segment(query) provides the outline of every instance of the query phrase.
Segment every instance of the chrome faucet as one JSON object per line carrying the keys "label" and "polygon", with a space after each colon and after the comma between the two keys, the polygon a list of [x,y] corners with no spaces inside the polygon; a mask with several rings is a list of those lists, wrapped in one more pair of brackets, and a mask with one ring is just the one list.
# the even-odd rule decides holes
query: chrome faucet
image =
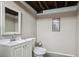
{"label": "chrome faucet", "polygon": [[12,35],[12,39],[11,37],[10,41],[16,41],[16,35]]}

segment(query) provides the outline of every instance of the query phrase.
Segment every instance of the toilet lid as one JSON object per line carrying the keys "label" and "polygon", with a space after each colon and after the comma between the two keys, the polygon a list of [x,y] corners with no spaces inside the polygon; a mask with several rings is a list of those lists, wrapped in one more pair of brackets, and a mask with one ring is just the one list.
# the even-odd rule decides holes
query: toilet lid
{"label": "toilet lid", "polygon": [[34,52],[34,53],[38,55],[45,54],[46,53],[46,49],[41,47],[35,47]]}

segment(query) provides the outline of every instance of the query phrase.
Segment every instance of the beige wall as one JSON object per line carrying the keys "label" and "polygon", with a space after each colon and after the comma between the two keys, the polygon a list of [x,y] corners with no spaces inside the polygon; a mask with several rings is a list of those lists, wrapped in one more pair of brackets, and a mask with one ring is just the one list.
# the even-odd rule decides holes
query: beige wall
{"label": "beige wall", "polygon": [[4,2],[5,4],[5,6],[7,6],[14,10],[19,11],[23,12],[22,13],[22,37],[27,37],[25,38],[32,37],[36,37],[36,21],[35,17],[26,10],[17,5],[15,2],[10,2],[12,1],[8,2],[10,1],[6,2],[8,1]]}
{"label": "beige wall", "polygon": [[77,36],[76,43],[76,55],[79,56],[79,4],[78,2],[78,6],[77,15],[77,31],[76,31],[77,33],[76,38]]}
{"label": "beige wall", "polygon": [[37,39],[42,41],[43,45],[49,52],[53,53],[53,52],[65,54],[73,56],[75,55],[75,43],[76,35],[75,37],[76,33],[76,13],[74,14],[67,14],[63,16],[60,15],[60,32],[52,32],[52,18],[53,16],[48,18],[44,17],[46,18],[41,18],[37,19]]}

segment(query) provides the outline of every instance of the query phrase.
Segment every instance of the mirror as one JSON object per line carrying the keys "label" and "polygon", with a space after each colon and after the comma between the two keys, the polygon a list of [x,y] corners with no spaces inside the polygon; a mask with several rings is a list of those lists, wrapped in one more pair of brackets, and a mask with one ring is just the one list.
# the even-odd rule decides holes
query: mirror
{"label": "mirror", "polygon": [[3,35],[10,34],[21,34],[21,12],[13,10],[9,8],[5,7],[4,10],[5,8],[3,16],[4,15],[5,16],[3,20],[2,19],[3,30],[2,28],[2,33]]}
{"label": "mirror", "polygon": [[12,10],[7,8],[5,8],[5,32],[17,32],[18,30],[18,12]]}

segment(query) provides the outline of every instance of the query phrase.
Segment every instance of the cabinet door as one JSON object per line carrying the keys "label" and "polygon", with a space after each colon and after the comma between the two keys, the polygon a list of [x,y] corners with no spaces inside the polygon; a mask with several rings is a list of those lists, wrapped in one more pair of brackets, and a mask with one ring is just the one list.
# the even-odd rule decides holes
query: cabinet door
{"label": "cabinet door", "polygon": [[32,44],[30,43],[26,45],[25,45],[23,50],[24,52],[23,51],[24,57],[32,57]]}
{"label": "cabinet door", "polygon": [[17,47],[14,47],[13,50],[13,56],[16,57],[22,57],[23,55],[23,47],[21,46]]}

